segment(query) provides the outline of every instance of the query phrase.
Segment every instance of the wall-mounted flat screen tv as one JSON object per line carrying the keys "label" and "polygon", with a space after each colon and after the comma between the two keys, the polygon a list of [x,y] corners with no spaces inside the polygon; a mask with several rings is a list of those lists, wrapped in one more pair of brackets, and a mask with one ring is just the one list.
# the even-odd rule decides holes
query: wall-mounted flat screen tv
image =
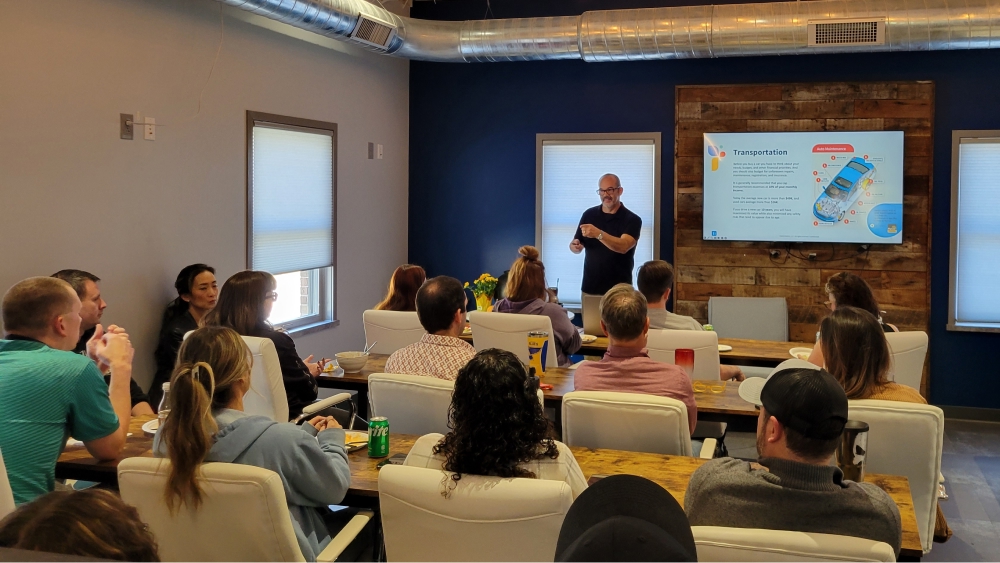
{"label": "wall-mounted flat screen tv", "polygon": [[899,131],[864,132],[715,133],[704,133],[704,171],[703,240],[718,240],[780,242],[813,242],[902,244],[903,220],[903,133]]}

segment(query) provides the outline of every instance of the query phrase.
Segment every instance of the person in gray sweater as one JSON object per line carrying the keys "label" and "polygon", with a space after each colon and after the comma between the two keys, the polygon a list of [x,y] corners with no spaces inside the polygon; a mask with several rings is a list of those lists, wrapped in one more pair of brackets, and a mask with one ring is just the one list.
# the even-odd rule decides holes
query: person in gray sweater
{"label": "person in gray sweater", "polygon": [[832,534],[865,538],[890,544],[898,556],[901,544],[901,525],[899,511],[891,497],[876,485],[845,480],[840,469],[829,464],[838,445],[848,416],[848,401],[844,390],[828,372],[805,368],[781,370],[769,378],[763,386],[740,394],[761,407],[757,431],[758,462],[754,463],[728,458],[710,460],[693,473],[685,495],[685,510],[692,526],[714,526],[784,530]]}
{"label": "person in gray sweater", "polygon": [[305,559],[313,562],[338,529],[330,530],[338,518],[329,514],[328,506],[342,501],[349,487],[351,478],[345,442],[345,432],[333,417],[316,417],[303,426],[276,422],[266,417],[243,413],[243,398],[250,385],[250,355],[240,336],[232,328],[204,327],[193,332],[183,343],[178,354],[178,364],[171,379],[169,415],[157,431],[153,447],[154,455],[172,460],[166,499],[171,507],[181,504],[197,507],[203,497],[196,478],[198,466],[206,462],[238,463],[268,469],[280,475],[298,543]]}

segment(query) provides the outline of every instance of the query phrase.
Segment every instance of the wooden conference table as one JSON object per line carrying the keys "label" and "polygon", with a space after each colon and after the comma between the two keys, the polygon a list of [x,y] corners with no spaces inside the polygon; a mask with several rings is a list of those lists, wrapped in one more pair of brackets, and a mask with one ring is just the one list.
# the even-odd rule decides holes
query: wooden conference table
{"label": "wooden conference table", "polygon": [[[720,339],[720,343],[734,347],[732,351],[720,353],[720,361],[727,364],[754,365],[772,367],[791,358],[789,350],[794,347],[812,347],[809,343],[780,342],[734,339]],[[728,382],[721,393],[695,392],[699,419],[711,421],[731,421],[757,417],[759,411],[738,396],[738,383]],[[374,373],[382,373],[388,356],[381,354],[372,354],[361,372],[336,376],[324,373],[317,378],[320,386],[357,391],[359,414],[367,419],[368,398],[368,376]],[[544,391],[546,406],[556,409],[557,418],[560,414],[562,398],[565,394],[574,390],[573,370],[566,368],[550,368],[544,375],[542,383],[553,385],[553,389]],[[603,355],[607,348],[607,337],[602,337],[587,345],[581,351],[585,354]]]}
{"label": "wooden conference table", "polygon": [[[598,475],[631,474],[645,477],[661,485],[682,504],[690,475],[706,460],[692,457],[573,447],[572,450],[586,478]],[[866,481],[877,485],[891,495],[899,508],[902,526],[902,555],[919,558],[923,555],[908,481],[905,477],[871,474],[866,476]],[[80,445],[67,448],[56,465],[56,477],[94,481],[117,486],[117,467],[120,460],[100,462],[91,457],[84,447]],[[378,463],[383,460],[368,458],[366,449],[348,454],[351,473],[351,485],[345,503],[373,506],[377,503],[378,489]],[[122,459],[129,457],[151,457],[152,438],[144,435],[140,426],[152,416],[134,417],[130,426],[133,436],[129,437]],[[390,455],[408,452],[418,436],[390,434]]]}

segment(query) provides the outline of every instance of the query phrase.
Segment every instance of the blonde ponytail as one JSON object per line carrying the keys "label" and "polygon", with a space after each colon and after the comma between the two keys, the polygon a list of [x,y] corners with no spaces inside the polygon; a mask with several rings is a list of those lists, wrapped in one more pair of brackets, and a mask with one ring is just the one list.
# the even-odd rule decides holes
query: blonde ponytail
{"label": "blonde ponytail", "polygon": [[214,411],[230,406],[234,398],[234,384],[249,377],[251,363],[249,351],[240,336],[232,329],[220,327],[203,327],[193,332],[183,343],[178,354],[178,362],[171,377],[170,392],[170,411],[160,431],[171,463],[164,499],[172,513],[181,503],[197,508],[202,500],[202,491],[197,478],[197,470],[210,452],[218,427],[213,415]]}

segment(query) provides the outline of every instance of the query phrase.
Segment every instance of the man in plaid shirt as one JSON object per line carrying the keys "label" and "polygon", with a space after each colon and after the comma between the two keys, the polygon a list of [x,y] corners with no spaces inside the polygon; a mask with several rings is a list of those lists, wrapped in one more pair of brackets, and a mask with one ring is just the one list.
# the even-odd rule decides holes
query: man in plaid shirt
{"label": "man in plaid shirt", "polygon": [[475,354],[474,347],[459,338],[464,330],[467,298],[461,282],[449,276],[439,276],[426,281],[417,292],[416,307],[419,320],[427,332],[420,341],[398,350],[391,355],[385,366],[386,372],[430,376],[453,381],[458,372]]}

